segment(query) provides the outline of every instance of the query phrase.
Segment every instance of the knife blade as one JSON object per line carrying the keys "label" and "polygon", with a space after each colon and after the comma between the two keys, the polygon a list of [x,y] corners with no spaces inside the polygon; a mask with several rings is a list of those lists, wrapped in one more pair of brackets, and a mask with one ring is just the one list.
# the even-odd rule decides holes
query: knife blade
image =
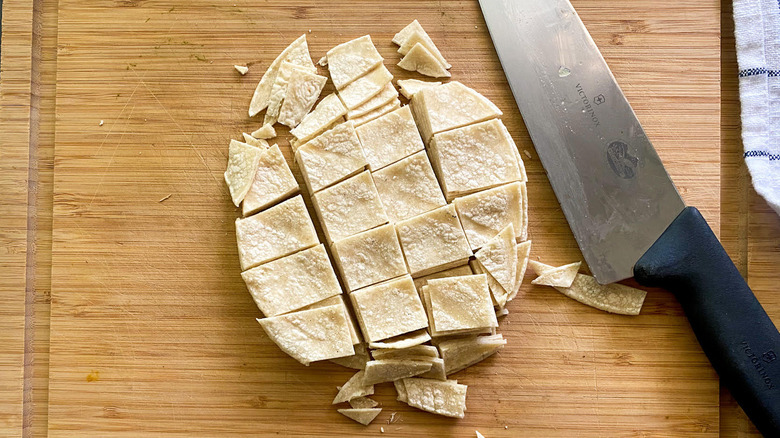
{"label": "knife blade", "polygon": [[597,280],[603,284],[635,276],[640,285],[665,287],[676,295],[701,346],[721,378],[759,430],[767,436],[780,436],[780,334],[745,282],[702,216],[694,207],[686,207],[647,136],[585,26],[568,0],[480,0],[483,15],[515,100],[556,195],[584,257]]}

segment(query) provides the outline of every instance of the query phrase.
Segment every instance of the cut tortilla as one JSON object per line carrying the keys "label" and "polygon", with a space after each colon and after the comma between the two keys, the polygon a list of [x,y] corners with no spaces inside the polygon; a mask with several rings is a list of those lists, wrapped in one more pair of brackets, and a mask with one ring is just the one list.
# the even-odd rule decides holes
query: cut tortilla
{"label": "cut tortilla", "polygon": [[411,155],[372,173],[373,178],[380,198],[391,223],[411,218],[447,204],[425,151],[421,150]]}
{"label": "cut tortilla", "polygon": [[417,345],[419,345],[431,340],[431,337],[425,328],[417,331],[402,335],[382,341],[369,343],[369,347],[373,349],[402,349],[411,347]]}
{"label": "cut tortilla", "polygon": [[452,67],[447,61],[433,42],[431,38],[419,24],[415,25],[414,21],[409,25],[411,29],[403,39],[403,43],[399,44],[398,52],[402,55],[408,54],[418,43],[431,53],[431,55],[441,67],[443,69],[448,69]]}
{"label": "cut tortilla", "polygon": [[405,80],[398,80],[397,84],[400,88],[400,92],[408,99],[412,98],[414,94],[425,88],[435,87],[442,84],[442,82],[436,81],[425,81],[414,79],[407,79]]}
{"label": "cut tortilla", "polygon": [[424,307],[410,277],[406,275],[402,277],[354,291],[349,295],[363,333],[368,342],[377,342],[428,327],[428,321]]}
{"label": "cut tortilla", "polygon": [[366,230],[385,224],[388,220],[369,171],[365,171],[313,194],[312,199],[327,238],[329,242],[337,241]]}
{"label": "cut tortilla", "polygon": [[326,55],[327,59],[327,63],[331,78],[337,90],[341,90],[350,83],[362,76],[377,66],[382,63],[383,59],[375,47],[371,39],[370,35],[366,35],[338,45],[329,50]]}
{"label": "cut tortilla", "polygon": [[463,418],[466,408],[465,399],[466,401],[467,386],[449,381],[442,381],[433,379],[415,378],[406,378],[404,382],[408,404],[416,408],[433,413],[445,416],[459,418]]}
{"label": "cut tortilla", "polygon": [[270,339],[275,343],[286,353],[303,364],[308,366],[311,362],[352,355],[354,350],[345,314],[340,305],[338,305],[296,312],[257,320]]}
{"label": "cut tortilla", "polygon": [[291,134],[296,138],[299,145],[301,145],[323,132],[331,125],[347,113],[347,109],[336,94],[332,93],[322,99],[312,112],[306,115],[298,126],[291,130]]}
{"label": "cut tortilla", "polygon": [[332,404],[336,404],[346,402],[358,397],[363,397],[374,394],[374,386],[364,384],[365,371],[361,370],[354,374],[340,389]]}
{"label": "cut tortilla", "polygon": [[444,58],[429,36],[416,19],[408,25],[394,36],[392,42],[400,46],[398,52],[404,56],[415,43],[422,43],[430,51],[446,70],[452,67]]}
{"label": "cut tortilla", "polygon": [[510,222],[501,232],[483,246],[480,250],[475,253],[476,258],[491,276],[496,279],[505,291],[513,291],[517,274],[517,248],[515,238],[514,226]]}
{"label": "cut tortilla", "polygon": [[243,139],[244,137],[244,142],[248,144],[262,149],[266,149],[270,147],[269,143],[265,140],[256,138],[251,135],[246,133],[242,133]]}
{"label": "cut tortilla", "polygon": [[508,294],[507,301],[510,301],[516,297],[522,284],[523,279],[526,271],[530,256],[531,245],[532,241],[528,240],[517,245],[517,272],[515,280],[515,289]]}
{"label": "cut tortilla", "polygon": [[[336,305],[341,305],[345,313],[345,316],[349,323],[350,334],[356,353],[356,355],[359,354],[358,349],[358,344],[360,344],[361,340],[358,334],[357,326],[347,307],[344,299],[344,295],[339,294],[306,306],[299,310],[305,310]],[[344,359],[342,358],[338,358],[333,360]],[[365,350],[365,345],[362,346]]]}
{"label": "cut tortilla", "polygon": [[415,71],[424,75],[436,78],[451,77],[451,75],[426,47],[419,43],[413,46],[397,65],[403,69],[409,71]]}
{"label": "cut tortilla", "polygon": [[[639,315],[647,292],[616,283],[604,285],[599,284],[593,276],[577,274],[571,286],[567,288],[561,287],[556,287],[557,290],[568,297],[587,305],[607,312],[626,315]],[[532,260],[528,263],[537,275],[541,275],[554,267]]]}
{"label": "cut tortilla", "polygon": [[287,255],[320,244],[315,229],[301,195],[298,195],[261,212],[243,219],[236,219],[236,236],[240,263],[243,271]]}
{"label": "cut tortilla", "polygon": [[418,345],[403,349],[377,349],[372,351],[371,354],[375,360],[390,359],[421,358],[427,357],[432,358],[436,358],[440,356],[438,350],[435,346],[425,345]]}
{"label": "cut tortilla", "polygon": [[265,316],[274,316],[295,310],[334,296],[341,294],[341,289],[334,271],[331,265],[324,245],[319,245],[261,265],[244,272],[241,275],[258,307]]}
{"label": "cut tortilla", "polygon": [[342,89],[338,91],[339,96],[344,104],[349,109],[353,109],[367,101],[382,91],[382,90],[392,79],[392,75],[384,65],[380,65],[370,72],[354,81]]}
{"label": "cut tortilla", "polygon": [[234,65],[235,70],[242,76],[246,75],[248,73],[249,69],[247,66],[238,65]]}
{"label": "cut tortilla", "polygon": [[472,253],[452,203],[414,217],[397,222],[396,226],[401,244],[411,275],[415,277],[427,275],[439,271],[462,265],[467,262]]}
{"label": "cut tortilla", "polygon": [[392,83],[393,82],[388,82],[382,90],[376,95],[362,104],[348,112],[347,117],[349,119],[357,118],[387,104],[393,100],[393,99],[398,97],[398,93]]}
{"label": "cut tortilla", "polygon": [[293,129],[300,123],[304,116],[308,114],[319,96],[327,80],[327,77],[304,71],[294,70],[288,82],[285,93],[284,99],[279,111],[278,122]]}
{"label": "cut tortilla", "polygon": [[508,224],[512,224],[517,238],[521,240],[519,233],[524,227],[524,222],[522,210],[523,202],[523,195],[522,186],[526,183],[514,182],[490,189],[456,198],[454,202],[458,215],[472,250],[476,251],[502,231]]}
{"label": "cut tortilla", "polygon": [[491,295],[492,303],[500,308],[503,308],[508,299],[509,294],[487,271],[478,260],[473,260],[468,263],[475,274],[485,274],[487,279],[488,285]]}
{"label": "cut tortilla", "polygon": [[403,380],[395,380],[397,381],[393,381],[393,383],[397,393],[397,400],[406,403],[408,402],[407,395],[405,387],[404,382]]}
{"label": "cut tortilla", "polygon": [[244,216],[250,215],[292,196],[298,192],[299,188],[298,183],[277,144],[261,151],[258,167],[254,176],[252,184],[242,203],[242,212]]}
{"label": "cut tortilla", "polygon": [[364,170],[367,164],[365,156],[352,122],[347,122],[338,125],[296,148],[295,153],[295,160],[300,169],[310,193],[315,193],[356,174]]}
{"label": "cut tortilla", "polygon": [[[503,114],[500,109],[481,94],[457,81],[452,81],[440,86],[424,88],[414,95],[411,101],[412,109],[414,116],[423,139],[426,143],[431,140],[434,134],[499,117]],[[513,154],[512,159],[517,160]]]}
{"label": "cut tortilla", "polygon": [[[378,283],[406,275],[406,266],[395,229],[391,223],[365,231],[335,242],[331,247],[332,253],[341,273],[342,280],[346,285],[348,290],[353,291],[369,286],[375,285],[379,287]],[[408,303],[396,302],[397,305],[414,304]],[[386,297],[392,301],[400,297]],[[386,337],[390,337],[402,333],[398,332]],[[380,287],[392,287],[385,284]],[[373,293],[379,293],[372,288]],[[371,309],[377,311],[377,307]],[[385,323],[381,319],[379,323]],[[361,294],[361,299],[365,296]],[[421,327],[413,327],[417,329]]]}
{"label": "cut tortilla", "polygon": [[311,65],[311,70],[316,70],[309,55],[305,34],[303,34],[286,48],[282,52],[271,64],[266,71],[255,89],[249,108],[249,115],[251,118],[267,107],[272,87],[275,81],[282,63],[286,61],[294,63],[304,66]]}
{"label": "cut tortilla", "polygon": [[360,116],[352,118],[351,120],[355,125],[357,127],[372,121],[384,115],[396,110],[400,108],[400,102],[396,97],[384,105],[373,110]]}
{"label": "cut tortilla", "polygon": [[431,322],[431,335],[435,337],[452,332],[462,332],[487,328],[498,326],[488,288],[486,275],[482,274],[457,277],[449,277],[429,280],[427,285],[421,289],[426,302],[431,305],[427,307]]}
{"label": "cut tortilla", "polygon": [[550,269],[545,271],[530,283],[536,285],[543,285],[555,287],[562,287],[566,288],[571,286],[577,274],[581,264],[581,262],[577,262]]}
{"label": "cut tortilla", "polygon": [[441,341],[438,345],[445,365],[445,372],[447,375],[452,374],[475,364],[494,354],[506,344],[506,340],[499,333],[498,335],[482,336],[472,336],[464,338],[458,338]]}
{"label": "cut tortilla", "polygon": [[264,139],[275,138],[276,134],[275,130],[271,124],[266,124],[257,130],[251,133],[252,137],[259,139]]}
{"label": "cut tortilla", "polygon": [[389,382],[418,375],[426,372],[430,370],[432,366],[431,362],[427,361],[400,359],[388,359],[384,360],[377,360],[369,361],[366,365],[364,380],[364,385],[372,385],[385,382]]}
{"label": "cut tortilla", "polygon": [[509,313],[508,309],[504,308],[502,308],[497,310],[496,311],[496,317],[499,318],[503,317],[508,315]]}
{"label": "cut tortilla", "polygon": [[381,116],[356,128],[357,134],[364,151],[370,170],[376,171],[414,153],[424,149],[424,145],[417,129],[409,106],[405,106]]}
{"label": "cut tortilla", "polygon": [[353,408],[351,409],[338,409],[337,411],[343,415],[359,423],[367,426],[377,417],[382,410],[381,408],[367,408],[357,409]]}
{"label": "cut tortilla", "polygon": [[[457,197],[521,180],[523,176],[515,157],[516,146],[512,138],[507,135],[503,123],[498,118],[435,134],[429,145],[429,153],[446,198],[451,200]],[[427,90],[422,90],[412,101],[425,94]]]}
{"label": "cut tortilla", "polygon": [[371,398],[365,397],[358,397],[349,401],[350,406],[354,409],[364,409],[377,407],[379,403]]}
{"label": "cut tortilla", "polygon": [[224,176],[234,204],[237,208],[252,186],[253,179],[260,160],[261,149],[239,141],[231,140],[229,147],[229,154],[227,166]]}
{"label": "cut tortilla", "polygon": [[265,116],[264,115],[263,125],[272,125],[277,122],[290,80],[299,73],[304,74],[312,74],[313,72],[303,67],[287,62],[283,62],[275,81],[272,87]]}
{"label": "cut tortilla", "polygon": [[329,361],[348,368],[361,370],[364,369],[366,364],[370,359],[367,348],[363,343],[358,345],[354,345],[355,354],[351,356],[347,356],[339,358],[330,359]]}

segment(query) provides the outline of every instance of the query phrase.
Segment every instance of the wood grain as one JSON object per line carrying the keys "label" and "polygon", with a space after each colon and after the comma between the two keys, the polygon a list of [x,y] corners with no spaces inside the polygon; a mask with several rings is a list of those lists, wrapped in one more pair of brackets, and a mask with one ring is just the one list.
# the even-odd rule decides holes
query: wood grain
{"label": "wood grain", "polygon": [[[376,435],[381,424],[389,436],[473,435],[475,428],[489,436],[717,435],[719,385],[671,295],[653,291],[640,318],[615,317],[582,306],[546,289],[527,287],[502,326],[510,345],[495,357],[457,376],[470,386],[467,418],[457,421],[432,416],[395,403],[392,388],[379,387],[377,398],[386,407],[376,423],[365,429],[339,416],[328,403],[350,372],[335,365],[317,364],[305,369],[279,351],[252,320],[258,313],[239,278],[232,222],[235,216],[221,179],[228,140],[259,125],[245,116],[249,96],[264,68],[287,43],[307,30],[314,59],[334,44],[370,32],[394,73],[400,74],[390,36],[413,18],[418,17],[453,65],[452,76],[481,91],[506,112],[505,122],[521,148],[533,153],[475,2],[448,2],[442,5],[377,2],[361,2],[359,17],[350,2],[319,8],[313,3],[237,4],[141,2],[97,2],[87,7],[81,1],[60,0],[52,274],[52,313],[49,428],[50,436],[86,436],[156,434],[187,436],[281,434],[287,436]],[[718,3],[683,1],[671,12],[655,3],[579,1],[575,4],[640,117],[687,202],[699,206],[717,231],[719,223],[719,98]],[[537,159],[528,161],[534,255],[552,264],[581,257]],[[241,79],[232,69],[232,64],[250,62],[250,74]],[[391,412],[401,421],[387,425]]]}
{"label": "wood grain", "polygon": [[3,33],[0,66],[0,124],[2,131],[0,138],[0,230],[0,315],[0,409],[0,436],[21,436],[24,416],[25,348],[26,327],[25,302],[29,295],[25,287],[27,283],[28,245],[28,186],[31,91],[32,3],[26,1],[3,7],[2,22]]}

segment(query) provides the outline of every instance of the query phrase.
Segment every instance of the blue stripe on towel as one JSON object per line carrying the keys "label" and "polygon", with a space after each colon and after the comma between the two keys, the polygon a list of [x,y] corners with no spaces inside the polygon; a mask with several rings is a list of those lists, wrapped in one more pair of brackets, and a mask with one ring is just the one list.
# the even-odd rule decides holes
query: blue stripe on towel
{"label": "blue stripe on towel", "polygon": [[743,154],[745,158],[752,157],[766,157],[771,161],[780,160],[780,154],[771,154],[765,151],[758,151],[755,150],[751,151],[747,151]]}
{"label": "blue stripe on towel", "polygon": [[739,72],[739,77],[744,77],[755,76],[759,75],[766,74],[770,77],[775,77],[780,76],[780,70],[771,70],[764,67],[760,67],[758,68],[753,68],[741,70]]}

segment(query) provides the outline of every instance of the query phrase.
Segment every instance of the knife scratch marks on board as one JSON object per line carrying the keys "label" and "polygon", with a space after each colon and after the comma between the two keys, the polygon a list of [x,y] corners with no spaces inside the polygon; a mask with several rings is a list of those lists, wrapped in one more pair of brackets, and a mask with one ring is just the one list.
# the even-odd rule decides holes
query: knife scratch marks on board
{"label": "knife scratch marks on board", "polygon": [[209,176],[218,184],[222,192],[227,193],[227,190],[223,184],[217,179],[200,152],[198,150],[191,141],[189,137],[178,122],[173,116],[168,109],[159,99],[155,93],[150,88],[143,79],[143,78],[138,75],[135,69],[130,69],[136,76],[140,82],[146,89],[170,119],[176,126],[182,136],[186,139],[187,143],[200,160],[201,162],[208,172]]}
{"label": "knife scratch marks on board", "polygon": [[[122,144],[124,136],[127,131],[127,126],[130,122],[132,116],[134,112],[136,105],[134,102],[133,105],[128,115],[124,125],[125,129],[122,129],[122,132],[112,152],[112,154],[108,164],[105,168],[102,176],[88,205],[90,207],[100,190],[107,176],[116,156],[116,152]],[[131,97],[132,100],[132,94]]]}

